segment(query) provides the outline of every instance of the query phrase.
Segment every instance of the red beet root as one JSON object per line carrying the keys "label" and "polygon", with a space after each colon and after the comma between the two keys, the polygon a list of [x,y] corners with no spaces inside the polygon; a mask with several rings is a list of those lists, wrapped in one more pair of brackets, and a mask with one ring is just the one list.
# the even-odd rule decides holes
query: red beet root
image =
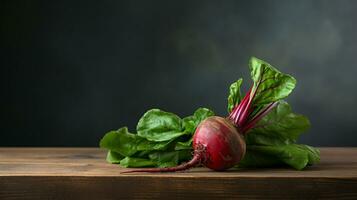
{"label": "red beet root", "polygon": [[193,148],[197,151],[200,156],[201,161],[203,165],[209,168],[214,170],[221,171],[232,167],[238,163],[243,157],[245,153],[246,149],[246,145],[242,135],[241,135],[230,121],[224,118],[215,116],[214,117],[210,117],[205,120],[197,127],[193,140]]}

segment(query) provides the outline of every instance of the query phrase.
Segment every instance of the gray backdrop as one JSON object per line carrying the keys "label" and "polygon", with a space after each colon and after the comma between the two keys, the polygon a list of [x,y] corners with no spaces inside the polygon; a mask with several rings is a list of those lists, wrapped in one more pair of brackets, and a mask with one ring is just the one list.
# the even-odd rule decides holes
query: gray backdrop
{"label": "gray backdrop", "polygon": [[221,115],[226,115],[226,97],[229,84],[242,76],[245,80],[244,89],[251,85],[247,63],[250,56],[254,55],[269,62],[284,72],[292,74],[298,81],[297,87],[288,99],[296,112],[308,115],[313,127],[301,138],[301,142],[318,146],[357,146],[357,140],[357,93],[355,88],[357,71],[357,27],[357,1],[308,0],[252,1],[145,1],[35,1],[2,1],[0,8],[1,18],[1,84],[2,88],[1,107],[1,146],[96,146],[106,131],[127,125],[133,131],[139,117],[149,108],[159,108],[176,113],[181,116],[189,115],[199,106],[209,107]]}

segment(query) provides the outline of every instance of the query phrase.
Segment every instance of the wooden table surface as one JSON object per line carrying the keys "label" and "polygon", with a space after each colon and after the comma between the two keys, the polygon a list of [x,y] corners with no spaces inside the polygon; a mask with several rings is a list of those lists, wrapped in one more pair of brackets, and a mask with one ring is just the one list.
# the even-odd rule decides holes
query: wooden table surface
{"label": "wooden table surface", "polygon": [[184,172],[152,174],[148,173],[120,174],[124,169],[116,165],[106,163],[105,158],[106,152],[97,148],[0,148],[0,199],[119,199],[171,199],[202,198],[217,199],[221,198],[230,199],[242,198],[253,199],[357,199],[357,148],[321,148],[321,162],[317,165],[309,167],[303,171],[297,171],[288,168],[256,169],[248,169],[232,170],[225,172],[214,172],[204,168],[197,168]]}

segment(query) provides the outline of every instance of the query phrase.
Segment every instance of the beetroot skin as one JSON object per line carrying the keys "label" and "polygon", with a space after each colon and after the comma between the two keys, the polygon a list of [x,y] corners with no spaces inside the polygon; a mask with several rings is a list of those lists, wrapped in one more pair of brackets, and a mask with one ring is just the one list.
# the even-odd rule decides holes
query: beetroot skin
{"label": "beetroot skin", "polygon": [[197,128],[193,138],[193,148],[197,151],[203,150],[201,152],[197,152],[200,156],[202,160],[201,161],[203,165],[209,168],[217,171],[221,171],[232,167],[238,163],[243,157],[245,153],[246,149],[246,145],[242,135],[241,135],[230,121],[224,118],[216,116],[208,118],[201,123]]}

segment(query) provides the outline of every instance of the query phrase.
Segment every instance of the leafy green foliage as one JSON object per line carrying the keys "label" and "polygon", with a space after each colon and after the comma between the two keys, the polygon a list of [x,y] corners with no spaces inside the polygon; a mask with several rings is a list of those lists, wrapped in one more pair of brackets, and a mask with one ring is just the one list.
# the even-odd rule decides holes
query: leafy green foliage
{"label": "leafy green foliage", "polygon": [[106,134],[101,140],[100,143],[100,147],[105,148],[114,152],[120,153],[122,155],[126,156],[130,156],[134,154],[137,150],[136,149],[136,145],[132,145],[137,143],[138,138],[137,135],[136,135],[129,133],[127,127],[123,127],[115,131],[111,131]]}
{"label": "leafy green foliage", "polygon": [[129,133],[127,127],[123,127],[115,131],[111,131],[106,134],[101,140],[100,143],[100,147],[105,148],[114,152],[116,152],[124,156],[130,156],[140,151],[160,150],[164,150],[172,140],[168,141],[160,142],[152,142],[145,139],[136,134]]}
{"label": "leafy green foliage", "polygon": [[206,108],[198,108],[194,113],[192,116],[190,116],[183,118],[182,123],[183,121],[183,127],[185,131],[186,132],[192,135],[193,135],[194,132],[199,123],[205,119],[211,116],[214,116],[214,112]]}
{"label": "leafy green foliage", "polygon": [[[310,122],[305,116],[293,113],[290,106],[287,102],[281,100],[289,95],[296,85],[296,80],[289,75],[280,72],[270,64],[252,56],[249,63],[249,67],[251,72],[251,76],[254,83],[252,89],[254,96],[252,106],[254,109],[250,116],[254,116],[268,104],[275,102],[280,100],[279,104],[257,123],[253,129],[249,130],[245,136],[247,147],[247,152],[244,158],[239,165],[241,167],[264,167],[282,165],[288,165],[301,171],[306,165],[318,163],[319,159],[319,151],[311,146],[296,144],[297,139],[302,133],[307,131],[310,126]],[[236,83],[232,84],[229,91],[228,104],[228,110],[230,111],[241,101],[240,88],[241,78]]]}
{"label": "leafy green foliage", "polygon": [[242,132],[245,132],[250,129],[276,105],[276,102],[286,97],[291,93],[295,86],[296,80],[289,75],[282,73],[266,62],[253,57],[249,60],[249,67],[251,71],[251,76],[254,84],[242,100],[240,93],[240,86],[242,82],[241,78],[235,83],[231,85],[228,100],[228,110],[231,110],[229,117],[234,123],[235,125],[239,126]]}
{"label": "leafy green foliage", "polygon": [[191,160],[192,155],[190,150],[185,150],[187,151],[180,151],[162,152],[155,152],[149,155],[150,160],[154,161],[158,167],[169,167],[178,165],[180,162],[189,160],[190,158]]}
{"label": "leafy green foliage", "polygon": [[239,166],[244,167],[262,167],[282,165],[288,165],[298,170],[304,169],[308,165],[310,165],[318,163],[320,159],[319,152],[318,150],[314,148],[307,145],[295,144],[288,144],[284,145],[271,145],[267,146],[261,145],[257,146],[253,145],[247,145],[247,151],[246,155],[243,160],[239,164]]}
{"label": "leafy green foliage", "polygon": [[176,147],[175,145],[175,150],[191,149],[192,149],[192,144],[193,138],[191,137],[192,138],[184,142],[177,142]]}
{"label": "leafy green foliage", "polygon": [[152,109],[146,112],[139,121],[137,127],[138,134],[130,133],[127,127],[123,127],[117,130],[110,131],[100,140],[100,147],[103,148],[108,149],[107,159],[108,163],[119,164],[124,167],[165,167],[174,166],[180,163],[180,162],[189,160],[192,156],[191,152],[192,150],[192,136],[198,124],[206,118],[214,115],[213,111],[206,108],[198,108],[193,114],[182,119],[174,114],[157,109]]}
{"label": "leafy green foliage", "polygon": [[120,162],[124,157],[124,156],[120,154],[113,151],[109,150],[107,154],[106,161],[107,159],[107,162],[114,164],[119,164]]}
{"label": "leafy green foliage", "polygon": [[235,82],[230,85],[229,90],[229,95],[227,99],[228,101],[228,103],[227,108],[229,114],[237,104],[238,105],[242,99],[241,91],[240,88],[243,81],[242,77]]}
{"label": "leafy green foliage", "polygon": [[310,127],[310,123],[308,119],[302,115],[295,114],[291,110],[291,108],[287,102],[281,101],[274,109],[257,124],[255,128],[251,129],[245,136],[247,147],[246,155],[239,165],[247,167],[251,166],[258,167],[262,167],[278,165],[288,165],[296,169],[300,170],[309,165],[317,163],[319,160],[319,151],[312,147],[306,145],[296,144],[297,138]]}
{"label": "leafy green foliage", "polygon": [[259,121],[254,128],[249,131],[246,136],[246,143],[249,145],[282,145],[295,143],[300,134],[308,130],[310,126],[310,122],[305,116],[293,113],[289,104],[284,101],[280,101],[278,105],[266,116]]}
{"label": "leafy green foliage", "polygon": [[249,62],[249,66],[251,73],[251,77],[254,83],[252,91],[256,90],[256,94],[254,98],[254,105],[262,105],[277,101],[286,97],[290,94],[295,87],[297,81],[292,76],[282,73],[268,63],[264,61],[254,57],[252,57]]}
{"label": "leafy green foliage", "polygon": [[130,157],[126,157],[120,161],[120,165],[124,167],[152,167],[156,166],[156,164],[155,162],[150,160],[151,159],[140,158]]}
{"label": "leafy green foliage", "polygon": [[145,138],[150,141],[158,142],[171,140],[176,138],[187,133],[182,129],[182,120],[177,115],[157,109],[152,109],[147,111],[139,121],[137,127],[137,132],[139,136]]}

